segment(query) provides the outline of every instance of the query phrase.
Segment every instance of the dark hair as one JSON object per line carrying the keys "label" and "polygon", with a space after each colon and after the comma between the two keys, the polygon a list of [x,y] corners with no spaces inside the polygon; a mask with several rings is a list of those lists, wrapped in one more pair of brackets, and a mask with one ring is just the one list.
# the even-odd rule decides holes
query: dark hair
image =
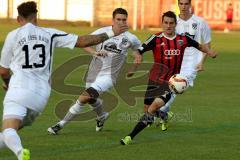
{"label": "dark hair", "polygon": [[122,8],[117,8],[113,11],[112,16],[114,19],[117,13],[118,14],[123,14],[127,16],[128,16],[128,14],[126,10]]}
{"label": "dark hair", "polygon": [[20,4],[17,8],[18,12],[19,15],[25,18],[29,18],[29,16],[34,15],[38,12],[37,7],[37,6],[36,2],[32,1],[28,1],[30,2],[25,2]]}
{"label": "dark hair", "polygon": [[[191,0],[189,0],[189,4],[191,4]],[[179,2],[181,0],[178,0],[178,4]]]}
{"label": "dark hair", "polygon": [[165,12],[162,16],[162,23],[165,16],[166,17],[174,18],[175,23],[177,23],[177,19],[175,13],[171,11],[169,11]]}

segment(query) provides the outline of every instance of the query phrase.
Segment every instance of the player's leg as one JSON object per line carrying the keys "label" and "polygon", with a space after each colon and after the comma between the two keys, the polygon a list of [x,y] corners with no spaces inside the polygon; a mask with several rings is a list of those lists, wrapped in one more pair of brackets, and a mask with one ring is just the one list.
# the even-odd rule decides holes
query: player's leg
{"label": "player's leg", "polygon": [[[92,106],[94,113],[95,111],[97,116],[96,119],[96,130],[97,132],[102,130],[105,122],[109,117],[109,113],[108,112],[104,112],[103,102],[104,101],[99,98],[97,98],[95,102],[91,103],[88,103]],[[113,85],[111,77],[107,76],[100,76],[102,77],[97,77],[97,78],[94,83],[91,84],[91,87],[95,88],[98,92],[100,94],[101,94],[109,90]]]}
{"label": "player's leg", "polygon": [[[89,83],[91,84],[87,83],[86,85],[91,87],[95,89],[99,94],[102,94],[110,89],[113,85],[112,80],[110,76],[100,76],[98,77],[97,77],[94,83]],[[99,97],[98,99],[95,100],[97,101],[93,101],[89,103],[92,107],[94,112],[96,112],[97,116],[97,117],[101,117],[104,113],[103,104],[103,99],[102,101]]]}
{"label": "player's leg", "polygon": [[23,120],[24,118],[27,114],[27,108],[24,107],[15,103],[6,103],[4,104],[3,121],[2,128],[2,132],[4,143],[6,146],[8,148],[13,151],[13,153],[17,156],[19,160],[26,160],[30,159],[30,152],[26,149],[24,149],[22,145],[21,140],[17,132],[23,125]]}
{"label": "player's leg", "polygon": [[[155,98],[153,97],[155,97],[159,94],[157,94],[158,90],[158,86],[154,84],[151,80],[150,82],[149,80],[148,85],[145,95],[144,100],[144,110],[143,108],[144,113],[148,113],[149,106],[151,105]],[[150,124],[147,126],[149,127],[152,125]]]}
{"label": "player's leg", "polygon": [[159,97],[160,98],[155,98],[155,99],[151,105],[150,105],[147,113],[146,113],[142,116],[137,124],[129,135],[124,138],[120,141],[122,145],[126,145],[130,143],[133,138],[138,134],[145,128],[150,124],[152,124],[154,121],[154,117],[156,114],[156,110],[157,112],[159,108],[165,105],[170,98],[171,97],[171,93],[168,93],[164,95]]}
{"label": "player's leg", "polygon": [[[168,102],[171,97],[171,92],[169,92],[169,88],[167,83],[163,83],[165,84],[159,85],[155,84],[155,87],[153,88],[148,86],[145,96],[145,98],[144,103],[148,105],[150,104],[150,105],[146,113],[141,117],[139,121],[130,134],[120,141],[122,145],[126,145],[130,143],[133,138],[138,134],[146,127],[154,122],[154,117],[159,109],[159,108],[163,106]],[[154,97],[156,97],[157,93],[160,94],[159,99],[158,97],[153,100],[151,99]],[[150,82],[149,84],[151,84]],[[168,92],[165,92],[166,91]]]}
{"label": "player's leg", "polygon": [[144,102],[144,107],[143,109],[144,113],[148,112],[148,109],[149,107],[152,103],[157,95],[159,95],[159,87],[157,83],[156,85],[156,83],[149,80],[147,88],[145,93]]}
{"label": "player's leg", "polygon": [[71,121],[78,115],[82,113],[83,108],[86,103],[88,103],[93,107],[93,111],[95,111],[97,115],[96,122],[97,120],[96,131],[98,131],[102,130],[105,120],[109,117],[108,113],[103,111],[103,109],[102,100],[98,98],[100,94],[106,91],[111,87],[112,87],[112,82],[110,78],[104,77],[97,77],[94,83],[87,83],[86,86],[87,89],[81,94],[76,102],[73,106],[71,106],[68,112],[62,120],[48,129],[49,134],[57,134],[65,125]]}
{"label": "player's leg", "polygon": [[96,102],[93,104],[91,104],[91,105],[93,109],[93,111],[95,111],[97,115],[96,122],[97,122],[96,126],[96,130],[97,132],[102,130],[105,122],[109,117],[109,113],[108,112],[104,112],[103,107],[103,102],[99,97]]}
{"label": "player's leg", "polygon": [[170,111],[170,109],[174,100],[176,96],[176,94],[172,94],[171,98],[170,99],[164,106],[159,109],[158,114],[158,115],[161,120],[161,129],[162,131],[166,131],[168,127],[168,123],[172,118],[174,114],[174,113]]}
{"label": "player's leg", "polygon": [[91,88],[88,88],[81,94],[76,102],[76,103],[71,106],[66,114],[63,119],[54,125],[50,127],[49,127],[47,131],[51,134],[52,134],[56,135],[65,125],[71,121],[78,115],[82,112],[84,105],[90,101],[97,98],[99,95],[95,89],[90,87]]}
{"label": "player's leg", "polygon": [[[159,113],[158,114],[162,120],[161,123],[161,127],[162,131],[166,131],[168,127],[168,123],[172,118],[174,114],[174,113],[170,111],[171,107],[173,102],[176,97],[176,94],[172,94],[172,96],[170,100],[165,104],[167,105],[165,105],[159,109]],[[187,69],[183,67],[180,74],[184,76],[185,77],[187,77],[187,81],[189,85],[193,87],[193,82],[197,75],[197,73],[198,72],[194,71],[189,72],[188,69]],[[195,59],[197,59],[196,62],[197,60],[196,64],[200,63],[201,60],[203,55],[201,54]]]}

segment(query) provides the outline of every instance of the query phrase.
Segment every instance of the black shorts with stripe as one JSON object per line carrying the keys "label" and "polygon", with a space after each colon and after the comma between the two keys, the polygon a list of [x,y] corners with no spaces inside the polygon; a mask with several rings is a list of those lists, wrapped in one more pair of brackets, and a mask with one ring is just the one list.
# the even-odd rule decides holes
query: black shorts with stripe
{"label": "black shorts with stripe", "polygon": [[158,98],[167,93],[170,93],[170,88],[169,90],[168,82],[165,82],[165,81],[161,83],[156,82],[149,80],[148,82],[148,86],[146,91],[145,93],[144,104],[147,105],[151,105],[155,98]]}

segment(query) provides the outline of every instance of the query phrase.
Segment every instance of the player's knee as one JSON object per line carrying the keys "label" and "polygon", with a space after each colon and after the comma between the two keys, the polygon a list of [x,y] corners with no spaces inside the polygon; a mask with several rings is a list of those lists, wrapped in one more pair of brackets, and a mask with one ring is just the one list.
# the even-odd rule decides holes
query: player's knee
{"label": "player's knee", "polygon": [[164,106],[171,98],[172,94],[173,93],[169,92],[165,94],[160,96],[159,98],[164,102]]}
{"label": "player's knee", "polygon": [[96,108],[102,106],[103,102],[101,99],[97,98],[96,102],[90,105],[94,108]]}
{"label": "player's knee", "polygon": [[6,119],[3,120],[2,129],[3,130],[10,128],[17,130],[19,130],[21,128],[24,117],[14,117],[16,118]]}
{"label": "player's knee", "polygon": [[99,94],[97,90],[92,87],[88,88],[84,91],[80,97],[81,104],[82,103],[86,103],[88,102],[90,104],[94,104],[97,100],[97,99],[99,96]]}
{"label": "player's knee", "polygon": [[145,104],[144,107],[144,113],[147,113],[149,107],[150,106]]}
{"label": "player's knee", "polygon": [[144,123],[146,125],[152,124],[154,121],[154,115],[149,113],[145,113],[140,119],[140,122]]}

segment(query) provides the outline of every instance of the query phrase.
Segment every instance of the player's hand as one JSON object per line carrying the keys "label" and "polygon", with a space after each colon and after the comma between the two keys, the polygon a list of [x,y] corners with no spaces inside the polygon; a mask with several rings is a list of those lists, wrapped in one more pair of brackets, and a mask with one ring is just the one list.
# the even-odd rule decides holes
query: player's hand
{"label": "player's hand", "polygon": [[142,55],[138,53],[133,53],[134,58],[135,56],[134,63],[134,64],[139,65],[141,64],[142,60]]}
{"label": "player's hand", "polygon": [[136,71],[139,65],[139,64],[134,63],[134,65],[129,69],[127,73],[127,77],[132,77]]}
{"label": "player's hand", "polygon": [[196,71],[199,72],[204,71],[204,68],[203,63],[199,63],[196,67]]}
{"label": "player's hand", "polygon": [[94,55],[97,56],[105,57],[109,55],[108,54],[106,51],[97,51],[97,53],[96,51]]}
{"label": "player's hand", "polygon": [[207,53],[208,55],[209,56],[213,58],[216,58],[218,54],[216,51],[211,50]]}
{"label": "player's hand", "polygon": [[120,24],[118,25],[114,25],[112,29],[114,33],[115,36],[120,35],[122,33],[127,31],[128,30],[128,26],[125,24]]}
{"label": "player's hand", "polygon": [[142,55],[137,52],[133,52],[133,55],[135,59],[134,60],[134,64],[129,70],[127,74],[127,77],[132,77],[137,69],[137,67],[141,64],[142,60]]}

